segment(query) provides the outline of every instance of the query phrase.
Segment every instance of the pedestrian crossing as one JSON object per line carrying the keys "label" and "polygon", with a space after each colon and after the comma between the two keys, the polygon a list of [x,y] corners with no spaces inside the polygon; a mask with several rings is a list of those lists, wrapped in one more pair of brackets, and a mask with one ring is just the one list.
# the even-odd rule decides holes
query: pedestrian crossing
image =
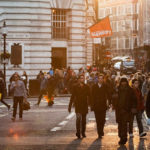
{"label": "pedestrian crossing", "polygon": [[[47,102],[44,98],[42,99],[40,104],[39,107],[36,107],[35,105],[37,102],[38,98],[34,99],[36,98],[32,99],[28,99],[28,100],[30,103],[30,105],[31,109],[28,111],[26,112],[34,112],[32,113],[36,112],[34,113],[41,112],[55,112],[56,110],[49,109],[45,109],[46,106],[47,108]],[[7,102],[11,107],[12,108],[8,111],[7,107],[3,104],[0,103],[0,118],[7,116],[10,114],[12,114],[13,106],[13,101],[11,100],[7,100]],[[56,106],[63,106],[67,107],[69,102],[69,99],[71,98],[67,97],[61,97],[63,98],[56,97],[54,100],[54,106],[53,104],[54,108]],[[57,110],[57,112],[60,111],[60,112],[62,111],[66,111],[66,108],[62,109]]]}

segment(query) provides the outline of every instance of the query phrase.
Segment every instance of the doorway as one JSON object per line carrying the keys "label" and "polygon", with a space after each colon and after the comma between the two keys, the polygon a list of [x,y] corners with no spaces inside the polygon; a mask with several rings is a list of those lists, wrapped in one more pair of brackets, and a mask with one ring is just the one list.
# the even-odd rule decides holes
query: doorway
{"label": "doorway", "polygon": [[67,52],[66,54],[67,49],[66,48],[56,47],[54,48],[52,48],[52,67],[55,69],[60,69],[68,67],[67,66],[67,58],[66,60],[67,56]]}

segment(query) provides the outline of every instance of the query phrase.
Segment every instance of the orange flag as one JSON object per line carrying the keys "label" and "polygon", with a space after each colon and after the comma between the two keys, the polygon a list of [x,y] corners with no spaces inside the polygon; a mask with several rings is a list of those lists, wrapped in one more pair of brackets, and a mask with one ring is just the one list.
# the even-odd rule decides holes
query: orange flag
{"label": "orange flag", "polygon": [[94,25],[89,28],[90,30],[90,34],[92,38],[104,37],[108,37],[112,35],[112,29],[110,23],[109,17],[107,17],[101,20],[101,21]]}

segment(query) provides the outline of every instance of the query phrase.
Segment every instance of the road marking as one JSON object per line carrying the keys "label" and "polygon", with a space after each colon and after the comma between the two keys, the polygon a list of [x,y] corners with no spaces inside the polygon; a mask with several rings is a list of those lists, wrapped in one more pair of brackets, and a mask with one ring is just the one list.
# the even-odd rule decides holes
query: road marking
{"label": "road marking", "polygon": [[75,112],[73,112],[67,116],[66,119],[69,120],[75,116]]}
{"label": "road marking", "polygon": [[[73,112],[67,116],[66,119],[69,120],[75,116],[75,112]],[[61,122],[57,125],[60,126],[64,126],[69,122],[67,121],[66,120]],[[55,132],[56,131],[61,130],[62,127],[54,127],[54,128],[49,131],[51,131]]]}
{"label": "road marking", "polygon": [[35,113],[41,113],[44,112],[42,113],[46,112],[44,113],[51,112],[63,112],[67,109],[61,109],[57,110],[51,109],[32,109],[26,112],[28,112],[32,113],[30,112]]}
{"label": "road marking", "polygon": [[4,114],[2,114],[1,113],[0,118],[4,117],[8,115],[8,113]]}
{"label": "road marking", "polygon": [[60,128],[62,127],[54,127],[54,128],[50,130],[53,132],[54,132],[62,129]]}
{"label": "road marking", "polygon": [[0,108],[5,108],[6,106],[5,105],[1,105]]}
{"label": "road marking", "polygon": [[67,121],[63,121],[58,124],[61,126],[63,126],[67,124],[69,122]]}

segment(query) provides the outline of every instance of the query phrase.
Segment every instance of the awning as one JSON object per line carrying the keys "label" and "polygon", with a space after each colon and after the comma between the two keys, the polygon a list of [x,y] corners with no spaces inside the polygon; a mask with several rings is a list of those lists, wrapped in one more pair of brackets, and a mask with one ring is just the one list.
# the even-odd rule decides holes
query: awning
{"label": "awning", "polygon": [[62,9],[71,9],[73,6],[74,1],[73,3],[74,0],[50,0],[50,4],[51,8]]}

